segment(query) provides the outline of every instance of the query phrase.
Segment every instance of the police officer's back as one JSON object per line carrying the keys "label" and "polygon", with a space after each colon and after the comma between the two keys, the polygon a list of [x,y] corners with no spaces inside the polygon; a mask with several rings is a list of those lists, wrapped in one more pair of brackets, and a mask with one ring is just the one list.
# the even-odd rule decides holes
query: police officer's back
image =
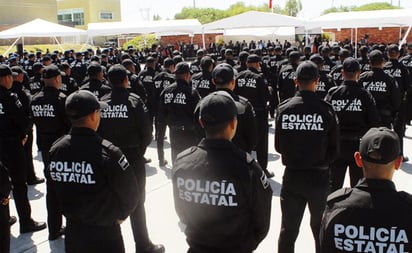
{"label": "police officer's back", "polygon": [[[224,252],[229,253],[240,252],[244,253],[252,252],[265,237],[268,231],[270,223],[271,197],[272,192],[269,183],[260,167],[246,152],[242,151],[231,142],[236,130],[236,119],[237,111],[235,103],[228,93],[224,91],[217,91],[209,95],[202,100],[200,106],[200,121],[206,132],[206,137],[196,146],[190,148],[179,154],[173,168],[173,187],[175,206],[176,211],[182,223],[186,225],[185,233],[190,248],[188,252]],[[199,187],[192,187],[193,183]]]}
{"label": "police officer's back", "polygon": [[378,50],[373,50],[369,55],[371,67],[372,70],[367,72],[362,73],[359,79],[359,83],[366,89],[370,91],[374,98],[381,118],[381,125],[386,127],[391,128],[394,122],[394,118],[399,109],[401,102],[401,97],[399,87],[395,79],[386,74],[383,70],[384,58],[382,52]]}
{"label": "police officer's back", "polygon": [[[98,63],[97,62],[93,62],[88,66],[87,71],[88,77],[89,79],[79,88],[82,90],[87,90],[93,93],[99,99],[110,92],[111,91],[111,87],[109,86],[104,78],[104,74],[102,66]],[[72,70],[73,72],[73,67]]]}
{"label": "police officer's back", "polygon": [[134,62],[130,59],[126,59],[122,61],[122,65],[127,69],[128,73],[129,85],[128,87],[129,91],[134,93],[140,97],[146,104],[147,100],[147,93],[145,88],[143,84],[136,74],[136,66]]}
{"label": "police officer's back", "polygon": [[212,82],[212,76],[211,74],[214,67],[214,63],[212,58],[208,56],[204,56],[201,60],[201,65],[200,63],[201,70],[202,71],[191,76],[191,82],[193,89],[196,89],[202,98],[206,96],[210,93],[215,90],[215,87]]}
{"label": "police officer's back", "polygon": [[67,96],[79,89],[78,85],[75,79],[71,77],[71,68],[69,64],[65,62],[63,62],[60,66],[61,71],[65,74],[62,74],[62,84],[61,91]]}
{"label": "police officer's back", "polygon": [[307,61],[300,64],[296,71],[296,82],[300,90],[292,97],[279,105],[277,113],[275,133],[275,147],[282,157],[282,163],[286,166],[283,179],[281,194],[282,222],[278,246],[278,252],[293,252],[295,241],[298,235],[300,223],[307,203],[310,207],[312,232],[316,243],[317,252],[319,252],[319,242],[318,237],[321,219],[329,187],[329,165],[336,157],[338,153],[338,122],[332,106],[318,97],[315,93],[316,86],[319,75],[317,66],[313,62]]}
{"label": "police officer's back", "polygon": [[340,132],[340,149],[341,153],[339,157],[331,166],[331,189],[334,191],[342,187],[346,172],[346,167],[349,166],[350,178],[350,182],[353,187],[357,183],[359,179],[363,177],[361,169],[356,166],[353,154],[357,149],[359,145],[359,138],[372,127],[379,125],[380,120],[375,101],[370,93],[356,82],[361,70],[359,62],[351,57],[345,60],[342,65],[343,72],[342,73],[344,81],[341,85],[330,89],[324,100],[331,103],[339,118]]}
{"label": "police officer's back", "polygon": [[355,153],[356,162],[359,167],[363,167],[364,177],[353,189],[345,188],[337,191],[329,195],[326,209],[323,218],[320,238],[322,253],[349,252],[412,252],[412,196],[405,192],[398,192],[392,180],[393,173],[400,168],[402,161],[399,139],[395,132],[383,127],[370,129],[362,138],[359,147],[359,151]]}
{"label": "police officer's back", "polygon": [[[320,71],[319,74],[320,75],[318,83],[316,87],[316,91],[315,92],[319,97],[323,99],[331,88],[335,86],[334,82],[333,81],[330,76],[324,72]],[[322,69],[324,61],[323,57],[318,54],[315,54],[310,57],[310,60],[316,64],[317,64],[318,68],[318,69]]]}
{"label": "police officer's back", "polygon": [[66,217],[66,227],[65,246],[66,252],[125,252],[119,224],[126,219],[137,204],[137,183],[126,158],[120,150],[110,142],[101,138],[96,133],[100,120],[100,110],[107,107],[106,103],[98,102],[97,98],[89,91],[80,90],[73,93],[66,99],[66,112],[72,124],[72,128],[69,134],[64,136],[54,143],[50,151],[50,164],[46,171],[47,178],[51,181],[61,202],[63,212]]}
{"label": "police officer's back", "polygon": [[294,81],[295,76],[295,72],[300,60],[300,56],[299,52],[294,51],[289,54],[289,64],[285,65],[280,69],[278,77],[278,83],[277,81],[278,87],[280,100],[281,102],[289,98],[294,96],[295,93],[297,88]]}

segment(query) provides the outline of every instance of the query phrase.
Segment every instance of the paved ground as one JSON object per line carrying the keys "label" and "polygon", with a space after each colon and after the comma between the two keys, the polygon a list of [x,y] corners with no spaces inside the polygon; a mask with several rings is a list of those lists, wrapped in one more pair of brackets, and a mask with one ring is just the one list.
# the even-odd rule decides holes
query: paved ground
{"label": "paved ground", "polygon": [[[147,157],[151,158],[153,162],[147,165],[146,208],[147,220],[150,236],[153,242],[164,244],[168,253],[185,253],[187,248],[184,235],[181,231],[177,216],[174,210],[171,181],[170,180],[171,172],[170,167],[166,167],[160,168],[157,163],[157,158],[156,147],[153,142],[147,150]],[[279,196],[282,180],[282,176],[284,167],[281,164],[279,155],[274,151],[273,139],[273,128],[271,128],[269,139],[269,170],[274,171],[276,175],[271,181],[271,185],[273,190],[271,226],[268,235],[255,252],[262,253],[277,252],[277,241],[280,225],[280,217],[281,217]],[[18,225],[12,226],[11,253],[28,253],[37,252],[44,253],[48,252],[59,253],[64,252],[64,239],[59,239],[52,242],[48,242],[48,232],[45,230],[39,232],[20,235]],[[31,201],[32,211],[32,215],[35,220],[42,221],[46,221],[47,214],[45,206],[45,183],[34,187],[29,185],[29,197]],[[306,211],[301,227],[300,234],[296,243],[296,253],[302,252],[309,253],[314,252],[314,244],[309,225],[308,212]],[[394,180],[397,186],[398,190],[404,190],[412,193],[412,163],[404,163],[401,169],[395,175]],[[134,243],[129,221],[128,220],[122,224],[122,230],[126,247],[126,252],[130,253],[134,252]],[[408,127],[407,136],[405,139],[405,150],[407,155],[412,158],[412,136],[412,128]],[[35,163],[37,174],[41,177],[43,168],[40,157],[34,149]],[[170,157],[170,150],[167,140],[165,144],[166,150],[166,157]],[[14,203],[11,203],[11,214],[16,215]]]}

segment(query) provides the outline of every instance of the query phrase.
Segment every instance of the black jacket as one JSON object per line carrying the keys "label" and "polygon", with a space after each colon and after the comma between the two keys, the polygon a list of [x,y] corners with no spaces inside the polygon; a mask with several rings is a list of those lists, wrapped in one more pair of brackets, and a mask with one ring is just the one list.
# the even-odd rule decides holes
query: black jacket
{"label": "black jacket", "polygon": [[249,69],[242,72],[236,77],[236,84],[234,92],[239,95],[248,99],[253,106],[256,112],[261,111],[265,111],[267,108],[267,103],[269,99],[269,93],[268,84],[262,73],[257,70],[253,68],[249,68]]}
{"label": "black jacket", "polygon": [[272,190],[261,168],[252,157],[227,140],[220,140],[204,139],[198,145],[180,153],[173,167],[173,187],[175,206],[176,211],[180,219],[187,227],[185,231],[188,243],[193,252],[239,253],[252,252],[265,237],[270,227],[270,221]]}
{"label": "black jacket", "polygon": [[91,92],[99,99],[103,97],[105,95],[111,92],[111,87],[107,85],[105,81],[100,81],[96,79],[89,79],[88,82],[87,82],[80,87],[80,90],[87,90]]}
{"label": "black jacket", "polygon": [[337,191],[329,195],[327,204],[323,219],[320,233],[321,253],[353,252],[412,252],[412,196],[405,192],[397,192],[393,181],[373,179],[362,179],[353,189],[345,188]]}
{"label": "black jacket", "polygon": [[108,141],[103,139],[92,130],[87,128],[72,128],[69,134],[64,136],[54,143],[50,151],[50,164],[46,170],[46,175],[47,179],[53,186],[60,201],[63,212],[67,220],[80,224],[95,226],[111,226],[116,225],[118,220],[124,220],[135,208],[138,200],[136,197],[138,193],[136,180],[127,160],[119,148]]}
{"label": "black jacket", "polygon": [[206,71],[202,71],[191,76],[191,82],[193,89],[196,89],[202,98],[206,96],[215,90],[215,86],[212,82],[212,76],[211,72]]}
{"label": "black jacket", "polygon": [[305,169],[320,169],[324,170],[328,168],[330,163],[334,161],[339,153],[339,135],[338,120],[332,106],[328,103],[320,99],[314,92],[308,91],[298,91],[295,96],[281,103],[277,110],[275,137],[275,148],[282,156],[282,162],[287,168],[300,170]]}

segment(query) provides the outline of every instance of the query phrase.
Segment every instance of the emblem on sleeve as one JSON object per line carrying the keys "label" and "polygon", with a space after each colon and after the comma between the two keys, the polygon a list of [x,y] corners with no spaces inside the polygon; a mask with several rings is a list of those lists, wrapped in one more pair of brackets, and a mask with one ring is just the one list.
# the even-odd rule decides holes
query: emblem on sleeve
{"label": "emblem on sleeve", "polygon": [[263,188],[266,189],[268,188],[270,184],[269,183],[265,174],[263,170],[262,171],[262,176],[260,178]]}
{"label": "emblem on sleeve", "polygon": [[126,170],[130,165],[128,161],[125,156],[126,155],[122,155],[120,159],[119,158],[118,163],[123,170]]}

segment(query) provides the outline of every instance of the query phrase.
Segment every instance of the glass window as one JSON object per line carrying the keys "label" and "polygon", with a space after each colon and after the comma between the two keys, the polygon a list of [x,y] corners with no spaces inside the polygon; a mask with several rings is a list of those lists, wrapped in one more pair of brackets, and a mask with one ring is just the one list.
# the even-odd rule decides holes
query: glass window
{"label": "glass window", "polygon": [[100,19],[107,20],[113,20],[113,13],[111,12],[101,12],[100,15]]}

